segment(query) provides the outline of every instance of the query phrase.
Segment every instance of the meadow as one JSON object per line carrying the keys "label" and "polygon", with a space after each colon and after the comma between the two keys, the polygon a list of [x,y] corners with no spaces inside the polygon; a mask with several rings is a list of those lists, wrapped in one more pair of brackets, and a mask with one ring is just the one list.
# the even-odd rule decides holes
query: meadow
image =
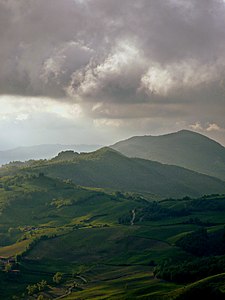
{"label": "meadow", "polygon": [[[0,274],[1,287],[7,284],[7,290],[0,288],[3,299],[35,299],[42,296],[46,299],[53,299],[64,295],[65,299],[187,299],[182,297],[191,291],[198,292],[198,287],[203,285],[205,280],[212,280],[212,285],[218,293],[223,290],[220,286],[221,280],[214,284],[216,271],[207,278],[203,278],[198,273],[195,282],[176,282],[170,272],[177,275],[178,269],[172,270],[171,266],[179,268],[179,272],[183,272],[184,267],[183,263],[196,263],[197,255],[185,247],[185,238],[192,238],[195,244],[195,233],[202,229],[206,230],[210,243],[220,243],[223,236],[224,224],[225,196],[220,194],[195,198],[186,197],[179,199],[153,199],[142,194],[92,188],[77,186],[69,180],[52,179],[39,172],[39,174],[9,176],[0,178],[1,189],[0,198],[1,221],[0,232],[0,256],[2,260],[15,258],[16,262],[10,263],[9,268],[3,262]],[[216,253],[217,263],[222,262],[224,258],[224,248],[220,254]],[[56,273],[60,273],[61,279],[57,283],[52,279]],[[44,290],[37,288],[42,280],[47,281]],[[225,272],[222,267],[219,272]],[[32,291],[28,293],[28,286]],[[204,258],[208,259],[207,253]]]}

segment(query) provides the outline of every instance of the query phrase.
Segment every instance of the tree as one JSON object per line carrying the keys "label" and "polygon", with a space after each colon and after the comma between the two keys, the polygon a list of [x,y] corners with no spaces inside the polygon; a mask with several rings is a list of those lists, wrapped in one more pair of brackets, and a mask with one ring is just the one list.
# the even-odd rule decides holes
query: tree
{"label": "tree", "polygon": [[176,243],[176,245],[180,247],[184,250],[188,252],[197,256],[200,256],[207,255],[209,251],[209,238],[207,232],[208,231],[204,228],[201,228],[191,233],[187,234],[183,237],[179,239]]}
{"label": "tree", "polygon": [[13,266],[9,263],[8,263],[5,265],[5,269],[4,267],[5,272],[9,273],[7,272],[11,271],[12,267]]}
{"label": "tree", "polygon": [[28,285],[26,289],[27,289],[28,293],[28,295],[34,295],[38,290],[37,285],[33,284],[35,285]]}
{"label": "tree", "polygon": [[59,284],[62,280],[62,273],[61,272],[57,272],[53,277],[53,282],[56,282],[54,283]]}
{"label": "tree", "polygon": [[43,280],[41,282],[37,283],[37,287],[39,291],[43,291],[46,287],[47,285],[47,281]]}

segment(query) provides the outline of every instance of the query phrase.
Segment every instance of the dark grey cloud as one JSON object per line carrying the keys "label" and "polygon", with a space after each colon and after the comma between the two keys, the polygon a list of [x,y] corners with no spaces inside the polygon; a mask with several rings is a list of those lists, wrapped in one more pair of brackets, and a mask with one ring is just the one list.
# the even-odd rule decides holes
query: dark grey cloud
{"label": "dark grey cloud", "polygon": [[[225,3],[221,0],[100,0],[29,0],[0,0],[0,94],[8,94],[28,96],[42,96],[79,103],[87,115],[97,119],[156,118],[183,118],[192,125],[196,122],[211,123],[216,122],[225,128],[221,115],[221,107],[225,107]],[[220,112],[212,116],[212,110]]]}

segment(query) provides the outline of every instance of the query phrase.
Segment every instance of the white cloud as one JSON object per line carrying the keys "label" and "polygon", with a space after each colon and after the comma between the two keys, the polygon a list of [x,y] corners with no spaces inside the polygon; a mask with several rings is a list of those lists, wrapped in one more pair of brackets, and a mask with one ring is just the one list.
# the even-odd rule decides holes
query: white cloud
{"label": "white cloud", "polygon": [[221,69],[224,69],[225,65],[223,60],[219,61],[214,64],[200,64],[197,60],[189,59],[190,60],[173,63],[166,65],[162,65],[155,63],[151,63],[147,73],[142,76],[141,81],[140,90],[145,90],[149,94],[155,94],[163,96],[167,96],[170,92],[174,90],[194,88],[202,84],[208,84],[214,81],[219,79],[221,75]]}
{"label": "white cloud", "polygon": [[46,85],[51,81],[59,85],[62,85],[66,83],[64,77],[68,77],[68,74],[72,73],[74,69],[78,69],[88,64],[90,59],[94,52],[94,50],[84,45],[80,42],[71,41],[64,43],[54,50],[46,60],[45,59],[40,77]]}
{"label": "white cloud", "polygon": [[203,130],[203,128],[200,122],[196,122],[196,123],[189,125],[190,128],[197,131],[199,130],[199,131]]}
{"label": "white cloud", "polygon": [[69,96],[82,99],[86,97],[94,98],[93,99],[94,102],[97,94],[97,98],[103,91],[108,89],[105,96],[105,101],[107,101],[107,94],[110,93],[110,89],[116,84],[118,88],[122,90],[125,87],[130,84],[128,83],[129,77],[132,73],[132,68],[137,62],[137,57],[139,66],[144,63],[139,55],[139,49],[132,43],[128,41],[119,41],[117,44],[105,58],[99,62],[97,58],[93,58],[89,64],[82,69],[80,69],[73,73],[70,85],[67,89],[67,92]]}
{"label": "white cloud", "polygon": [[209,126],[206,128],[206,131],[210,132],[213,131],[223,131],[223,129],[219,127],[216,123],[212,123],[207,125]]}
{"label": "white cloud", "polygon": [[221,132],[221,133],[225,131],[225,129],[220,127],[218,124],[214,123],[207,123],[209,122],[202,124],[200,123],[202,122],[196,122],[196,123],[189,125],[189,128],[193,129],[193,130],[205,132],[205,133],[210,132]]}

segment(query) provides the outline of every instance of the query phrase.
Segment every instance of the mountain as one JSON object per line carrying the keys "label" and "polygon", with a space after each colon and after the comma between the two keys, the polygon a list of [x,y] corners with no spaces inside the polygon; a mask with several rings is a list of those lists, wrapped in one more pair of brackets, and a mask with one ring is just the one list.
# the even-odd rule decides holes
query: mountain
{"label": "mountain", "polygon": [[[63,179],[70,179],[75,183],[79,185],[85,186],[107,188],[126,191],[145,192],[164,197],[182,197],[186,195],[193,196],[198,196],[203,194],[220,193],[225,193],[225,183],[221,180],[179,167],[171,165],[167,165],[152,161],[136,158],[129,158],[118,152],[110,148],[104,147],[94,152],[88,153],[83,153],[79,154],[68,151],[63,152],[54,158],[48,161],[41,161],[33,162],[21,168],[21,172],[36,174],[41,173],[51,177]],[[4,172],[10,174],[10,166],[1,169],[1,174],[4,175]]]}
{"label": "mountain", "polygon": [[26,161],[32,159],[48,159],[53,157],[57,155],[60,151],[67,150],[74,150],[78,152],[88,152],[93,151],[101,147],[100,145],[72,145],[50,144],[44,144],[42,145],[38,145],[26,147],[20,147],[12,149],[1,151],[0,152],[0,165],[1,165],[14,161]]}
{"label": "mountain", "polygon": [[215,141],[201,134],[186,130],[182,130],[174,133],[158,136],[135,136],[123,141],[121,141],[111,146],[114,149],[129,157],[136,157],[160,162],[166,164],[170,164],[179,166],[212,176],[225,180],[225,148]]}

